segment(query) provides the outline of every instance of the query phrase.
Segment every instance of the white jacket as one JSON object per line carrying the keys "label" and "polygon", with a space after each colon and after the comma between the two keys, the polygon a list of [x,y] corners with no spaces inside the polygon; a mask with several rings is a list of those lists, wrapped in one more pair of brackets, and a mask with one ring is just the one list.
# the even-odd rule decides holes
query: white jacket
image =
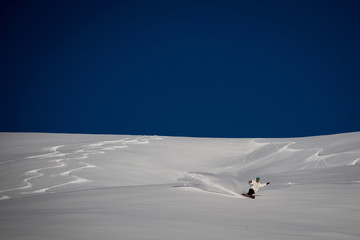
{"label": "white jacket", "polygon": [[267,185],[266,183],[263,184],[259,182],[256,182],[256,180],[251,180],[249,181],[250,187],[250,188],[254,190],[255,194],[259,189],[259,188],[263,187]]}

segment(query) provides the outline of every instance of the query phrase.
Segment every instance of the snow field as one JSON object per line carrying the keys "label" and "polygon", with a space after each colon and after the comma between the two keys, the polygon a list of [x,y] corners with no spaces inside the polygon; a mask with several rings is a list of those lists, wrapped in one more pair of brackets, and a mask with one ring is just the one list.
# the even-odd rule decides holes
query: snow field
{"label": "snow field", "polygon": [[[360,207],[358,203],[360,191],[360,133],[352,133],[304,138],[282,139],[224,139],[141,136],[47,134],[22,133],[0,133],[0,215],[0,230],[3,239],[183,239],[360,239],[360,232],[358,228]],[[258,176],[265,182],[270,181],[270,186],[260,189],[255,200],[244,198],[239,194],[248,190],[248,180]]]}

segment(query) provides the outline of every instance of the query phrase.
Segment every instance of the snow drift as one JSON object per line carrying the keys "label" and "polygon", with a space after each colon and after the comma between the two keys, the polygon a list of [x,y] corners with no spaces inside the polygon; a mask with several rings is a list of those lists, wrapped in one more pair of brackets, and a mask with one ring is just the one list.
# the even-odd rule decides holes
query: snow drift
{"label": "snow drift", "polygon": [[[0,157],[0,195],[1,231],[4,239],[204,239],[237,239],[241,238],[268,239],[359,239],[360,235],[357,225],[359,221],[360,145],[360,132],[303,138],[281,139],[222,139],[143,136],[14,133],[0,133],[1,150]],[[260,190],[255,200],[244,198],[239,194],[248,190],[248,180],[258,176],[265,182],[270,181],[270,185]]]}

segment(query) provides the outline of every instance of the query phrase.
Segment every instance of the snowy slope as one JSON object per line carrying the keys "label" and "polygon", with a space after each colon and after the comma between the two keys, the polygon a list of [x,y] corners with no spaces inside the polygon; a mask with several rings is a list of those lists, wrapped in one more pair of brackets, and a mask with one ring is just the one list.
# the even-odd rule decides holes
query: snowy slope
{"label": "snowy slope", "polygon": [[[360,239],[360,209],[359,205],[360,191],[360,132],[335,135],[286,139],[223,139],[146,136],[47,134],[31,133],[0,133],[0,223],[1,239],[249,239],[356,239]],[[248,180],[261,176],[263,182],[271,181],[270,185],[260,190],[255,200],[244,198],[239,195],[248,190]]]}

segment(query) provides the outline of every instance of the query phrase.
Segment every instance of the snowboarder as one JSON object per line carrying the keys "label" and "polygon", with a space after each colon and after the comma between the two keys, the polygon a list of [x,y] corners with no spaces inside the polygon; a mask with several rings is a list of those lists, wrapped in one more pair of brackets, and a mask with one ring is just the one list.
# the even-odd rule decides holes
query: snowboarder
{"label": "snowboarder", "polygon": [[270,182],[264,183],[265,184],[260,183],[260,177],[257,177],[255,181],[253,180],[249,180],[250,188],[247,194],[246,195],[252,198],[255,198],[255,194],[259,189],[260,188],[270,184]]}

